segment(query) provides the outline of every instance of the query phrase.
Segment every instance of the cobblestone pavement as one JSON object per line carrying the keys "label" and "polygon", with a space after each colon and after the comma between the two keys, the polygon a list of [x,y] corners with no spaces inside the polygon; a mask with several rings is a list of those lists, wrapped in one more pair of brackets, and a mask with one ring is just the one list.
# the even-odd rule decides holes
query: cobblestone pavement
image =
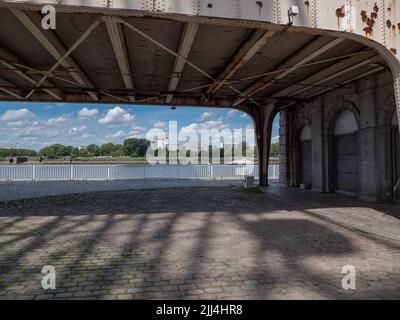
{"label": "cobblestone pavement", "polygon": [[[324,195],[272,186],[261,193],[244,191],[238,188],[198,188],[133,191],[116,191],[52,197],[0,203],[0,299],[362,299],[400,299],[400,240],[399,204],[378,205],[369,204],[337,195]],[[353,265],[357,272],[357,291],[342,290],[342,266]],[[41,287],[43,265],[53,265],[56,269],[57,289],[44,291]]]}

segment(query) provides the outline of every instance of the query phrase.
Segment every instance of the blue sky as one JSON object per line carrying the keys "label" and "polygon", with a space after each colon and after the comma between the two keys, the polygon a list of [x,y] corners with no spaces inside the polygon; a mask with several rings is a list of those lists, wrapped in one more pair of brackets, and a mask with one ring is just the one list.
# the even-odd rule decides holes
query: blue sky
{"label": "blue sky", "polygon": [[[198,128],[222,129],[227,128],[232,130],[239,129],[253,128],[253,122],[246,114],[229,109],[186,107],[179,107],[175,110],[162,106],[145,106],[123,105],[44,103],[20,102],[0,102],[0,147],[13,146],[38,150],[43,147],[55,143],[61,143],[67,145],[78,146],[87,145],[92,143],[101,144],[108,142],[121,143],[128,137],[144,137],[151,128],[165,129],[169,121],[177,121],[178,130]],[[278,137],[278,119],[274,120],[273,137]]]}

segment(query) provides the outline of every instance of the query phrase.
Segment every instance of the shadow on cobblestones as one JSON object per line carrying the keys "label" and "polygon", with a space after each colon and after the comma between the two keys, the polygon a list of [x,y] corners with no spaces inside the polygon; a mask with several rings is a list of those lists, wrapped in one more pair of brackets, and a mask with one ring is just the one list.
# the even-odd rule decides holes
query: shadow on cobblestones
{"label": "shadow on cobblestones", "polygon": [[[334,217],[367,215],[364,211],[373,207],[349,198],[295,193],[270,189],[264,194],[246,194],[237,189],[222,188],[216,189],[195,189],[109,192],[46,198],[0,204],[0,299],[310,299],[387,298],[400,297],[400,246],[386,239],[346,226],[347,220],[340,223],[327,219]],[[358,270],[358,291],[344,291],[341,287],[341,267],[351,264]],[[57,289],[44,291],[41,287],[41,268],[48,264],[55,266],[57,271]],[[375,221],[383,226],[393,221],[383,216]]]}

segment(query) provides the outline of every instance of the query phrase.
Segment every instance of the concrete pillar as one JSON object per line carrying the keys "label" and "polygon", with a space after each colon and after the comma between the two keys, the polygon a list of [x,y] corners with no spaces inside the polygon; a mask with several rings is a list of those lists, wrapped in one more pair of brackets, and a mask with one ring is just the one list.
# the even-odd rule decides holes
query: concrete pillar
{"label": "concrete pillar", "polygon": [[296,113],[297,105],[292,108],[294,109],[287,112],[287,149],[286,147],[287,155],[287,168],[288,172],[287,177],[288,177],[287,184],[290,187],[300,187],[300,176],[299,171],[300,167],[299,146],[299,137],[296,130]]}
{"label": "concrete pillar", "polygon": [[393,187],[392,183],[393,175],[393,167],[392,160],[393,162],[392,147],[392,131],[390,126],[385,126],[381,127],[376,127],[376,142],[377,170],[377,176],[378,182],[377,191],[379,200],[386,201],[392,201],[393,197]]}
{"label": "concrete pillar", "polygon": [[[394,89],[395,98],[396,102],[396,108],[397,116],[399,127],[399,135],[400,133],[400,73],[393,73]],[[398,68],[400,67],[397,64]]]}
{"label": "concrete pillar", "polygon": [[256,136],[258,153],[259,165],[259,180],[260,186],[268,186],[268,171],[269,161],[270,147],[272,128],[272,124],[273,118],[275,114],[273,104],[268,106],[262,106],[258,108],[254,109],[253,116],[255,123]]}
{"label": "concrete pillar", "polygon": [[279,182],[283,184],[287,184],[287,150],[286,152],[287,144],[287,111],[285,110],[280,112],[280,120],[279,137],[280,135],[279,142],[280,147],[279,156]]}
{"label": "concrete pillar", "polygon": [[369,201],[377,201],[377,177],[378,179],[377,170],[376,141],[376,115],[375,90],[373,82],[373,78],[367,78],[362,81],[360,81],[361,91],[359,95],[360,115],[359,140],[360,161],[359,170],[359,197],[364,200]]}
{"label": "concrete pillar", "polygon": [[318,97],[313,103],[311,118],[312,123],[311,127],[312,139],[312,159],[313,179],[313,183],[312,187],[313,191],[320,192],[326,192],[325,172],[324,168],[325,160],[325,141],[323,136],[324,134],[324,112],[323,97]]}

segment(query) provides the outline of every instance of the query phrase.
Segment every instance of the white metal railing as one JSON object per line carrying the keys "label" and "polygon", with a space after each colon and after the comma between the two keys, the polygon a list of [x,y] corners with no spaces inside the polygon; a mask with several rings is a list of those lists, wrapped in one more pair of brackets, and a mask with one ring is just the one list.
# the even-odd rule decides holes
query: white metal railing
{"label": "white metal railing", "polygon": [[[117,180],[140,179],[179,179],[230,180],[243,180],[245,176],[253,176],[258,179],[258,165],[128,165],[124,164],[100,165],[93,164],[87,165],[80,165],[72,164],[70,165],[0,165],[0,181],[96,181]],[[269,165],[269,179],[274,180],[279,180],[279,165]]]}

